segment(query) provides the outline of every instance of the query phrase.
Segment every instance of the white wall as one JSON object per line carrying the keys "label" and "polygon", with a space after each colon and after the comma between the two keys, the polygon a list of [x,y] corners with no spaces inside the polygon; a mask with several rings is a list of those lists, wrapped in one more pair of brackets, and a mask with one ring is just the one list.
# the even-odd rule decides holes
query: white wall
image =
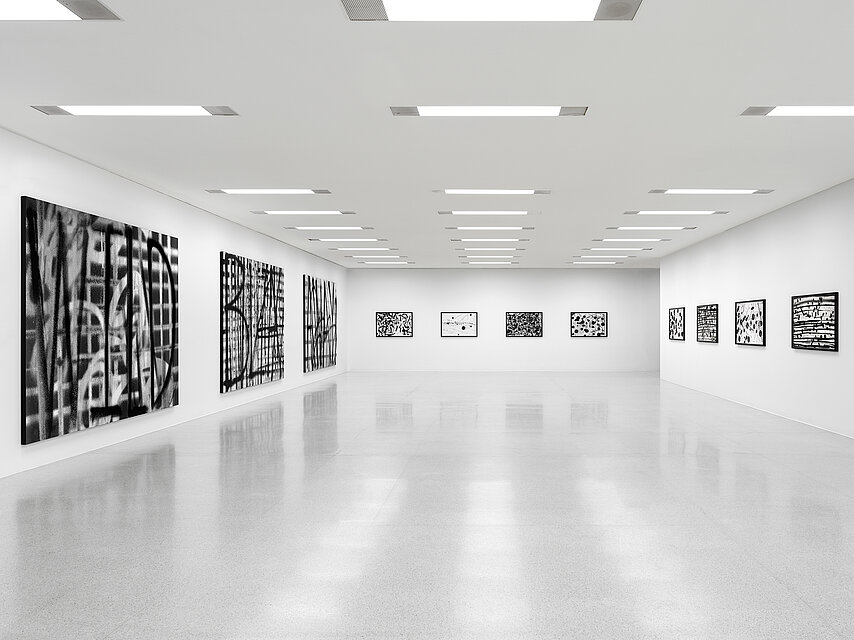
{"label": "white wall", "polygon": [[[757,219],[664,259],[661,266],[661,303],[659,332],[661,336],[661,375],[663,379],[854,437],[851,394],[854,381],[854,315],[849,313],[854,292],[854,180]],[[790,346],[791,295],[840,291],[840,353],[793,350]],[[734,346],[734,301],[767,297],[767,348]],[[720,306],[720,341],[717,345],[696,343],[696,305],[717,302]],[[686,343],[667,341],[667,309],[678,306],[686,306]]]}
{"label": "white wall", "polygon": [[[0,348],[5,355],[0,370],[0,402],[5,414],[0,426],[0,477],[93,450],[346,371],[346,333],[340,332],[338,367],[306,375],[302,374],[302,275],[306,273],[338,282],[340,325],[346,326],[346,271],[338,266],[206,213],[40,145],[0,129],[0,253],[3,297],[9,309],[0,318]],[[23,447],[20,443],[21,358],[20,353],[21,207],[20,196],[25,195],[179,237],[179,406]],[[219,253],[222,249],[284,267],[286,282],[286,380],[224,395],[219,394]]]}
{"label": "white wall", "polygon": [[[352,371],[425,370],[483,371],[658,371],[658,346],[657,334],[658,270],[532,270],[504,269],[388,270],[351,270],[348,280],[349,364]],[[609,338],[569,338],[569,311],[609,311]],[[414,338],[375,338],[375,311],[414,311]],[[544,338],[505,338],[505,311],[544,311]],[[480,335],[476,338],[440,338],[440,311],[478,311]]]}

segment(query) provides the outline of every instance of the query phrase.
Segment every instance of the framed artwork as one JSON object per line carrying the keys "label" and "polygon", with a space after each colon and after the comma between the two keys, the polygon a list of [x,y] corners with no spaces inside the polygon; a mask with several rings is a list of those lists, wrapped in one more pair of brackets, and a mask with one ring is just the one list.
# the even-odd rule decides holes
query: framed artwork
{"label": "framed artwork", "polygon": [[735,345],[766,347],[766,299],[740,301],[735,303]]}
{"label": "framed artwork", "polygon": [[303,299],[304,303],[303,336],[303,369],[305,373],[337,365],[337,296],[335,283],[304,274],[303,282],[304,286]]}
{"label": "framed artwork", "polygon": [[440,333],[441,337],[478,337],[478,312],[441,312],[440,317]]}
{"label": "framed artwork", "polygon": [[697,333],[697,342],[704,343],[718,343],[719,339],[718,335],[719,323],[719,309],[718,304],[697,305],[696,311]]}
{"label": "framed artwork", "polygon": [[376,312],[376,337],[381,338],[404,337],[413,337],[413,327],[414,321],[412,312]]}
{"label": "framed artwork", "polygon": [[570,337],[608,337],[608,312],[570,312]]}
{"label": "framed artwork", "polygon": [[178,238],[28,197],[22,197],[22,348],[22,444],[27,445],[178,405]]}
{"label": "framed artwork", "polygon": [[506,312],[505,327],[506,325],[506,337],[543,337],[543,312]]}
{"label": "framed artwork", "polygon": [[283,379],[285,375],[285,300],[284,271],[279,267],[226,252],[220,252],[220,392],[225,393]]}
{"label": "framed artwork", "polygon": [[668,336],[670,341],[685,341],[685,307],[669,308],[669,332]]}
{"label": "framed artwork", "polygon": [[839,293],[835,292],[792,296],[792,317],[791,324],[793,349],[837,352],[839,348]]}

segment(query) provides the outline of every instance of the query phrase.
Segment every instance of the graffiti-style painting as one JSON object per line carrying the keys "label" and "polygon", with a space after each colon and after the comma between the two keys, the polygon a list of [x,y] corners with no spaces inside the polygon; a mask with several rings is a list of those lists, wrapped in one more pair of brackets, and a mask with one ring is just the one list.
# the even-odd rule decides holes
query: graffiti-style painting
{"label": "graffiti-style painting", "polygon": [[766,299],[735,302],[735,342],[738,345],[766,347]]}
{"label": "graffiti-style painting", "polygon": [[310,276],[304,275],[303,368],[305,373],[337,365],[337,300],[335,283]]}
{"label": "graffiti-style painting", "polygon": [[380,338],[397,337],[413,337],[413,327],[414,321],[412,312],[376,312],[376,337]]}
{"label": "graffiti-style painting", "polygon": [[506,337],[543,337],[543,312],[506,312]]}

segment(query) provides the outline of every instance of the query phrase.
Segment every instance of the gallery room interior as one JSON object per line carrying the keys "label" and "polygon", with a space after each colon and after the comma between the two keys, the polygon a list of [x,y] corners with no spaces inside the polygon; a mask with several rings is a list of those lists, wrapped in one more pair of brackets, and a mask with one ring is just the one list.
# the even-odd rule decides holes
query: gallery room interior
{"label": "gallery room interior", "polygon": [[733,640],[854,638],[854,312],[854,85],[844,79],[854,57],[854,2],[760,2],[677,0],[1,0],[0,10],[0,258],[5,266],[0,396],[7,415],[0,428],[0,639],[447,640]]}

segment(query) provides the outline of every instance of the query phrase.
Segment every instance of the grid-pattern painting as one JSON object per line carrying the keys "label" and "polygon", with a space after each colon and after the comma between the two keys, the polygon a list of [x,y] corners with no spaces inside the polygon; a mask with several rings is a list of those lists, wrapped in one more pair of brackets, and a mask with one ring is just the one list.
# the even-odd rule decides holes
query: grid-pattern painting
{"label": "grid-pattern painting", "polygon": [[758,299],[760,300],[740,301],[735,303],[735,341],[737,345],[766,347],[766,299]]}
{"label": "grid-pattern painting", "polygon": [[335,366],[337,362],[337,300],[335,283],[304,274],[304,300],[303,371],[308,372]]}
{"label": "grid-pattern painting", "polygon": [[22,197],[22,444],[33,443],[178,405],[178,238],[27,197]]}
{"label": "grid-pattern painting", "polygon": [[669,313],[668,334],[669,340],[676,341],[685,341],[685,307],[679,307],[677,308],[670,308]]}
{"label": "grid-pattern painting", "polygon": [[413,337],[413,327],[414,321],[412,312],[376,312],[376,337],[380,338],[397,337]]}
{"label": "grid-pattern painting", "polygon": [[478,337],[478,312],[441,312],[440,317],[440,333],[441,337]]}
{"label": "grid-pattern painting", "polygon": [[718,304],[710,304],[706,305],[701,305],[697,306],[696,314],[697,326],[697,342],[704,343],[718,343],[719,313]]}
{"label": "grid-pattern painting", "polygon": [[796,349],[826,351],[838,351],[839,331],[839,296],[838,292],[792,296],[792,348]]}
{"label": "grid-pattern painting", "polygon": [[285,304],[284,271],[280,267],[221,251],[220,256],[221,295],[220,299],[221,323],[221,359],[220,392],[224,393],[282,379],[285,375]]}
{"label": "grid-pattern painting", "polygon": [[608,337],[608,312],[570,312],[570,337]]}
{"label": "grid-pattern painting", "polygon": [[506,337],[543,337],[543,312],[506,312]]}

